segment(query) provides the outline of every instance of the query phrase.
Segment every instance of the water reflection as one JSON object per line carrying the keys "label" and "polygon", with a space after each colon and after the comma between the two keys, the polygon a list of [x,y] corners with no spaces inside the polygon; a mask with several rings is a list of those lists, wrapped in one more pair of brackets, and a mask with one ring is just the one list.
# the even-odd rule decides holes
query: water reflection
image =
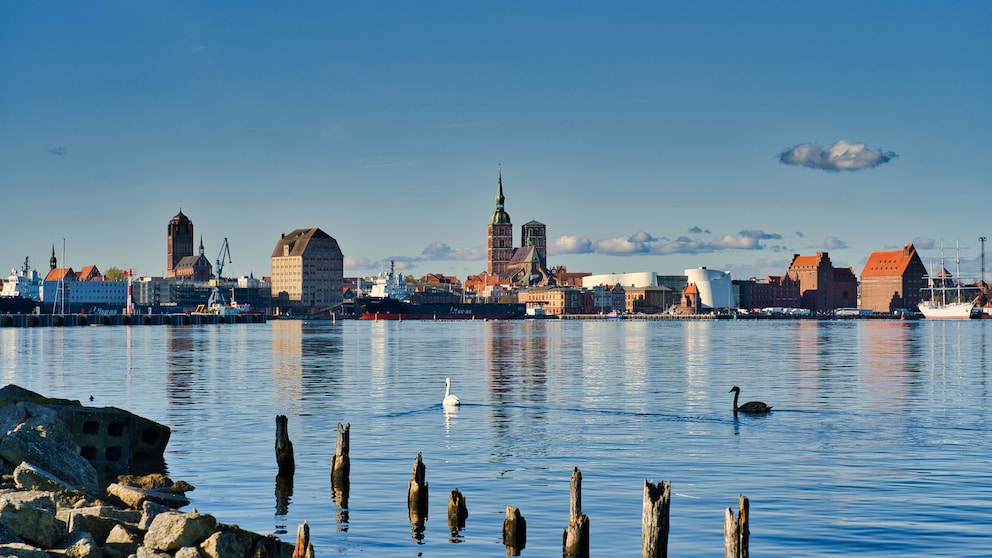
{"label": "water reflection", "polygon": [[170,405],[184,406],[193,404],[194,381],[193,376],[195,366],[193,352],[194,345],[191,335],[191,329],[187,327],[164,326],[167,328],[166,335],[166,356],[167,382],[166,397]]}
{"label": "water reflection", "polygon": [[[543,446],[544,430],[542,426],[546,418],[544,407],[547,397],[548,367],[549,354],[556,350],[549,350],[544,328],[532,321],[517,323],[495,321],[486,323],[487,335],[488,392],[492,404],[490,412],[490,424],[494,434],[495,444],[492,454],[492,461],[501,462],[517,453],[525,442],[539,452]],[[500,474],[507,474],[510,470],[504,470]],[[529,434],[522,434],[524,428]]]}

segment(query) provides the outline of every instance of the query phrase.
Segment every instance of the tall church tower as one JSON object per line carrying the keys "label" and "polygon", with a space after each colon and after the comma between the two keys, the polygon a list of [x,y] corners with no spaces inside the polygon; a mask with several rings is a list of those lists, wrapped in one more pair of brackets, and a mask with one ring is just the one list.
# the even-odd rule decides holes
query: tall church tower
{"label": "tall church tower", "polygon": [[513,244],[513,233],[510,217],[504,210],[504,197],[502,189],[501,174],[500,170],[498,180],[498,193],[496,197],[496,209],[492,215],[488,226],[487,273],[491,275],[497,275],[505,271],[514,251]]}
{"label": "tall church tower", "polygon": [[175,277],[175,270],[176,266],[183,257],[192,256],[194,243],[193,226],[192,221],[180,211],[169,223],[167,229],[167,277]]}

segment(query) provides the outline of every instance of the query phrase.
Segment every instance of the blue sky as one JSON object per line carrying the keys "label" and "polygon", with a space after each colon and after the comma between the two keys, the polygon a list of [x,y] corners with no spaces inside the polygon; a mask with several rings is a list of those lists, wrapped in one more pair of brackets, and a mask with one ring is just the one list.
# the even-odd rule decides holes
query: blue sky
{"label": "blue sky", "polygon": [[393,258],[405,273],[467,276],[484,270],[486,231],[500,172],[517,243],[520,225],[534,219],[547,225],[551,264],[594,273],[645,271],[674,274],[695,266],[729,270],[735,279],[784,273],[793,255],[828,251],[835,265],[861,269],[870,252],[916,243],[926,264],[960,241],[962,275],[979,276],[980,237],[992,233],[988,215],[992,169],[992,2],[296,2],[267,6],[219,2],[0,2],[0,187],[2,194],[0,269],[20,266],[27,255],[43,271],[54,244],[70,266],[131,267],[143,275],[164,275],[166,224],[181,208],[191,219],[211,261],[228,237],[232,258],[224,275],[270,274],[270,254],[281,232],[316,225],[340,241],[347,276],[375,274]]}

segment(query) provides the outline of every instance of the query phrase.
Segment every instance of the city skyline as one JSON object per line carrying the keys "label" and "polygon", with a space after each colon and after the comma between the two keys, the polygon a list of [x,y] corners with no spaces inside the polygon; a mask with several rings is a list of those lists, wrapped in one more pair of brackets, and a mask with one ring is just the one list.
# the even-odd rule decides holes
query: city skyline
{"label": "city skyline", "polygon": [[955,242],[960,241],[962,278],[979,278],[980,238],[989,232],[981,211],[992,165],[984,153],[992,128],[992,39],[986,31],[992,8],[985,2],[884,4],[844,2],[823,6],[713,2],[698,5],[559,3],[493,5],[305,3],[282,7],[277,13],[229,4],[0,3],[0,177],[4,198],[0,266],[19,269],[26,256],[43,272],[54,244],[60,265],[135,268],[140,275],[164,276],[166,223],[180,210],[190,217],[212,263],[228,237],[231,256],[225,275],[269,275],[269,256],[280,235],[301,227],[319,227],[341,243],[347,276],[373,275],[395,262],[404,274],[444,273],[462,278],[486,270],[486,225],[494,207],[499,172],[518,246],[520,225],[534,219],[547,225],[548,265],[595,273],[648,271],[670,274],[701,266],[730,271],[735,279],[784,274],[793,255],[828,252],[835,265],[859,272],[870,252],[915,244],[928,268],[938,260],[941,240],[952,273]]}

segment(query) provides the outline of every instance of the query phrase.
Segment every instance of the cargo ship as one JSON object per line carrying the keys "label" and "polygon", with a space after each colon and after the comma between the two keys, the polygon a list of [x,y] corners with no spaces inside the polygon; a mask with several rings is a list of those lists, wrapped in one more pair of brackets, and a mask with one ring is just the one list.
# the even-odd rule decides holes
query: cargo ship
{"label": "cargo ship", "polygon": [[396,275],[391,262],[390,272],[375,277],[369,296],[356,298],[356,303],[361,311],[360,320],[497,320],[522,318],[526,316],[526,303],[475,303],[446,301],[426,302],[417,300],[421,295],[410,290],[402,277]]}

